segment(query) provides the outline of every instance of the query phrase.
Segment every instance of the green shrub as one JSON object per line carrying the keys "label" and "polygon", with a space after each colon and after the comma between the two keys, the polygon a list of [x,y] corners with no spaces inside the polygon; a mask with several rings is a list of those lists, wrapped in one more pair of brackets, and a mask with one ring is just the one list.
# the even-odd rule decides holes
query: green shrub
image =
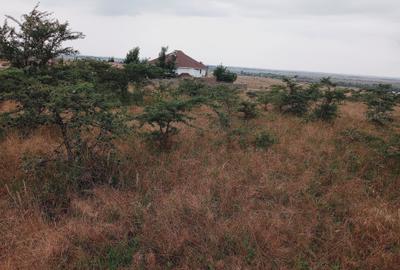
{"label": "green shrub", "polygon": [[316,101],[321,97],[320,84],[314,83],[308,86],[305,91],[306,96],[308,97],[310,101]]}
{"label": "green shrub", "polygon": [[342,139],[346,140],[350,143],[362,143],[368,146],[378,154],[384,158],[388,160],[392,159],[400,162],[400,135],[397,134],[393,135],[388,139],[386,139],[363,132],[356,129],[348,129],[341,133]]}
{"label": "green shrub", "polygon": [[366,103],[368,107],[367,114],[367,119],[379,125],[385,125],[393,121],[392,112],[396,103],[396,96],[392,93],[392,89],[391,85],[384,85],[380,84],[376,89],[368,91],[366,98]]}
{"label": "green shrub", "polygon": [[215,77],[218,82],[224,82],[233,83],[237,78],[237,74],[234,73],[229,71],[227,68],[227,67],[220,65],[213,71],[214,78]]}
{"label": "green shrub", "polygon": [[126,69],[120,69],[112,67],[109,63],[91,60],[79,60],[70,62],[67,64],[56,64],[50,68],[38,70],[37,72],[27,74],[29,77],[38,79],[41,83],[56,86],[63,84],[68,85],[77,84],[85,82],[93,84],[97,93],[107,95],[108,101],[127,103],[129,101],[128,84],[130,80]]}
{"label": "green shrub", "polygon": [[337,116],[338,107],[337,104],[332,104],[322,103],[316,107],[313,113],[314,116],[318,119],[319,119],[326,121],[330,121],[334,120]]}
{"label": "green shrub", "polygon": [[206,88],[206,91],[203,96],[205,99],[205,103],[212,109],[219,119],[220,126],[224,129],[228,129],[231,125],[231,120],[239,105],[240,101],[239,93],[238,89],[229,87],[225,85],[219,85],[214,87]]}
{"label": "green shrub", "polygon": [[[104,146],[108,146],[116,135],[120,135],[127,130],[125,123],[125,114],[112,103],[108,102],[108,97],[97,90],[93,83],[84,82],[76,83],[73,81],[69,83],[65,81],[52,82],[52,84],[47,84],[42,82],[40,77],[35,78],[33,75],[28,78],[24,72],[9,76],[10,71],[0,71],[0,79],[5,74],[6,80],[0,83],[8,87],[2,88],[1,99],[17,102],[19,105],[15,111],[0,113],[0,122],[5,129],[16,128],[25,128],[29,126],[31,130],[46,125],[52,125],[60,132],[62,139],[60,149],[64,148],[67,158],[69,162],[80,159],[85,152],[91,152],[96,151]],[[6,84],[10,77],[13,84]],[[28,82],[29,86],[25,87]],[[85,136],[89,134],[93,136]]]}
{"label": "green shrub", "polygon": [[262,131],[256,135],[254,142],[254,146],[257,148],[262,149],[267,149],[271,147],[273,145],[277,143],[277,139],[272,135],[266,131]]}
{"label": "green shrub", "polygon": [[189,125],[189,123],[193,118],[187,114],[193,107],[202,101],[199,99],[195,99],[183,100],[176,97],[169,99],[161,97],[161,98],[152,104],[145,107],[143,113],[137,117],[141,124],[141,125],[148,124],[156,129],[145,134],[148,139],[152,142],[157,142],[159,149],[165,150],[170,148],[170,138],[179,132],[178,128],[173,124],[181,123]]}
{"label": "green shrub", "polygon": [[257,95],[257,102],[262,105],[263,105],[264,110],[267,111],[268,109],[268,105],[273,103],[270,92],[263,92]]}
{"label": "green shrub", "polygon": [[297,82],[293,79],[285,78],[284,81],[286,84],[285,88],[280,87],[276,89],[281,89],[280,94],[277,99],[276,102],[278,106],[279,110],[285,113],[290,113],[299,116],[306,114],[308,110],[310,98],[307,94]]}
{"label": "green shrub", "polygon": [[243,113],[243,117],[245,120],[249,120],[257,117],[257,104],[252,102],[247,101],[243,101],[239,104],[238,111],[239,112]]}
{"label": "green shrub", "polygon": [[111,67],[98,73],[98,77],[96,83],[96,90],[105,93],[110,93],[115,96],[124,104],[128,104],[129,100],[128,85],[129,81],[125,70]]}
{"label": "green shrub", "polygon": [[179,83],[178,91],[180,94],[184,94],[190,96],[198,96],[204,94],[204,92],[205,84],[197,80],[193,79],[185,79]]}
{"label": "green shrub", "polygon": [[141,85],[151,79],[163,78],[164,70],[159,67],[145,63],[131,63],[125,65],[124,69],[127,77],[130,82],[135,84],[136,85]]}
{"label": "green shrub", "polygon": [[338,104],[345,99],[345,95],[343,91],[338,90],[334,89],[335,90],[327,90],[321,94],[321,100],[314,110],[313,116],[319,119],[326,121],[331,121],[335,119],[338,115]]}

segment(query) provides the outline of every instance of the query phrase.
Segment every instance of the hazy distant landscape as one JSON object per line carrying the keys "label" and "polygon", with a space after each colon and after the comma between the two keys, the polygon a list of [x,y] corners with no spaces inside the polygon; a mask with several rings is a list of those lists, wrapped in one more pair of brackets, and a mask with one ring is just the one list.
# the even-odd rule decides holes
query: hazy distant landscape
{"label": "hazy distant landscape", "polygon": [[[344,74],[325,73],[319,72],[295,71],[284,70],[262,69],[239,67],[227,67],[233,72],[243,75],[247,75],[265,77],[281,79],[285,77],[292,77],[297,76],[298,81],[309,82],[319,82],[322,78],[326,77],[330,77],[334,82],[341,86],[356,87],[368,87],[373,86],[379,84],[391,84],[396,90],[400,91],[400,78],[381,77],[375,76],[348,75]],[[217,66],[210,66],[210,71],[211,71]]]}

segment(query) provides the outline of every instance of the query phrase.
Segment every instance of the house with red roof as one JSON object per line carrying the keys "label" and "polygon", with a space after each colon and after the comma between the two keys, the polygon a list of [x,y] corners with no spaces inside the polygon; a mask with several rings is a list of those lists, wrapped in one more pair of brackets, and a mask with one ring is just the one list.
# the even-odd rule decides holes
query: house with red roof
{"label": "house with red roof", "polygon": [[[198,78],[207,76],[208,68],[201,62],[199,62],[187,55],[182,51],[181,50],[177,50],[167,55],[167,59],[175,58],[176,68],[175,73],[179,76],[189,76]],[[159,59],[155,59],[150,61],[150,63],[156,63]]]}

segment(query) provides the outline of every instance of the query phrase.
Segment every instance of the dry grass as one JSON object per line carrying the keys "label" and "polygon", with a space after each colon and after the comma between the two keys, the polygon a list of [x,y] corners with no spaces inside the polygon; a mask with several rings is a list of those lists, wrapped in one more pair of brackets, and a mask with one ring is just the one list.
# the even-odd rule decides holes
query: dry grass
{"label": "dry grass", "polygon": [[282,81],[277,79],[268,78],[252,76],[238,76],[238,78],[236,82],[235,80],[235,84],[242,84],[247,85],[248,90],[263,90],[268,89],[272,86],[274,85],[278,85],[282,84]]}
{"label": "dry grass", "polygon": [[[377,129],[366,121],[364,116],[365,106],[357,103],[347,103],[341,107],[341,118],[333,125],[317,122],[306,123],[298,118],[268,112],[247,124],[250,130],[268,129],[280,142],[267,151],[257,151],[251,147],[244,149],[235,144],[225,145],[223,132],[209,127],[204,107],[195,112],[197,119],[194,124],[204,130],[184,127],[175,140],[180,143],[169,153],[153,153],[137,138],[133,137],[117,144],[124,158],[131,158],[120,166],[124,176],[124,185],[117,189],[106,186],[98,186],[85,195],[71,194],[70,210],[56,222],[48,222],[37,207],[23,207],[16,205],[4,189],[0,194],[0,269],[54,269],[65,268],[84,269],[111,268],[117,265],[132,269],[396,269],[400,263],[400,183],[399,176],[391,174],[392,167],[382,165],[381,157],[364,145],[348,142],[341,134],[350,128],[387,138],[393,130]],[[25,152],[42,153],[51,149],[56,136],[49,130],[43,129],[28,139],[21,139],[15,134],[8,135],[0,145],[0,177],[3,186],[23,177],[20,160]]]}
{"label": "dry grass", "polygon": [[16,104],[12,102],[8,101],[4,101],[6,102],[0,102],[0,112],[9,112],[15,109],[16,109]]}

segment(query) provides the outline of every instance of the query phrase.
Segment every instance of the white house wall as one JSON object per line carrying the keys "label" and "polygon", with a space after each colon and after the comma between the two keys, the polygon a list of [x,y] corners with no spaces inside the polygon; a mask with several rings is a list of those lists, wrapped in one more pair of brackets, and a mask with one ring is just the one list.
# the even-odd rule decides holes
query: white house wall
{"label": "white house wall", "polygon": [[190,76],[198,78],[201,77],[205,77],[207,73],[207,70],[203,69],[185,68],[179,67],[178,69],[177,67],[176,74],[178,75],[185,74],[185,73],[190,75]]}

